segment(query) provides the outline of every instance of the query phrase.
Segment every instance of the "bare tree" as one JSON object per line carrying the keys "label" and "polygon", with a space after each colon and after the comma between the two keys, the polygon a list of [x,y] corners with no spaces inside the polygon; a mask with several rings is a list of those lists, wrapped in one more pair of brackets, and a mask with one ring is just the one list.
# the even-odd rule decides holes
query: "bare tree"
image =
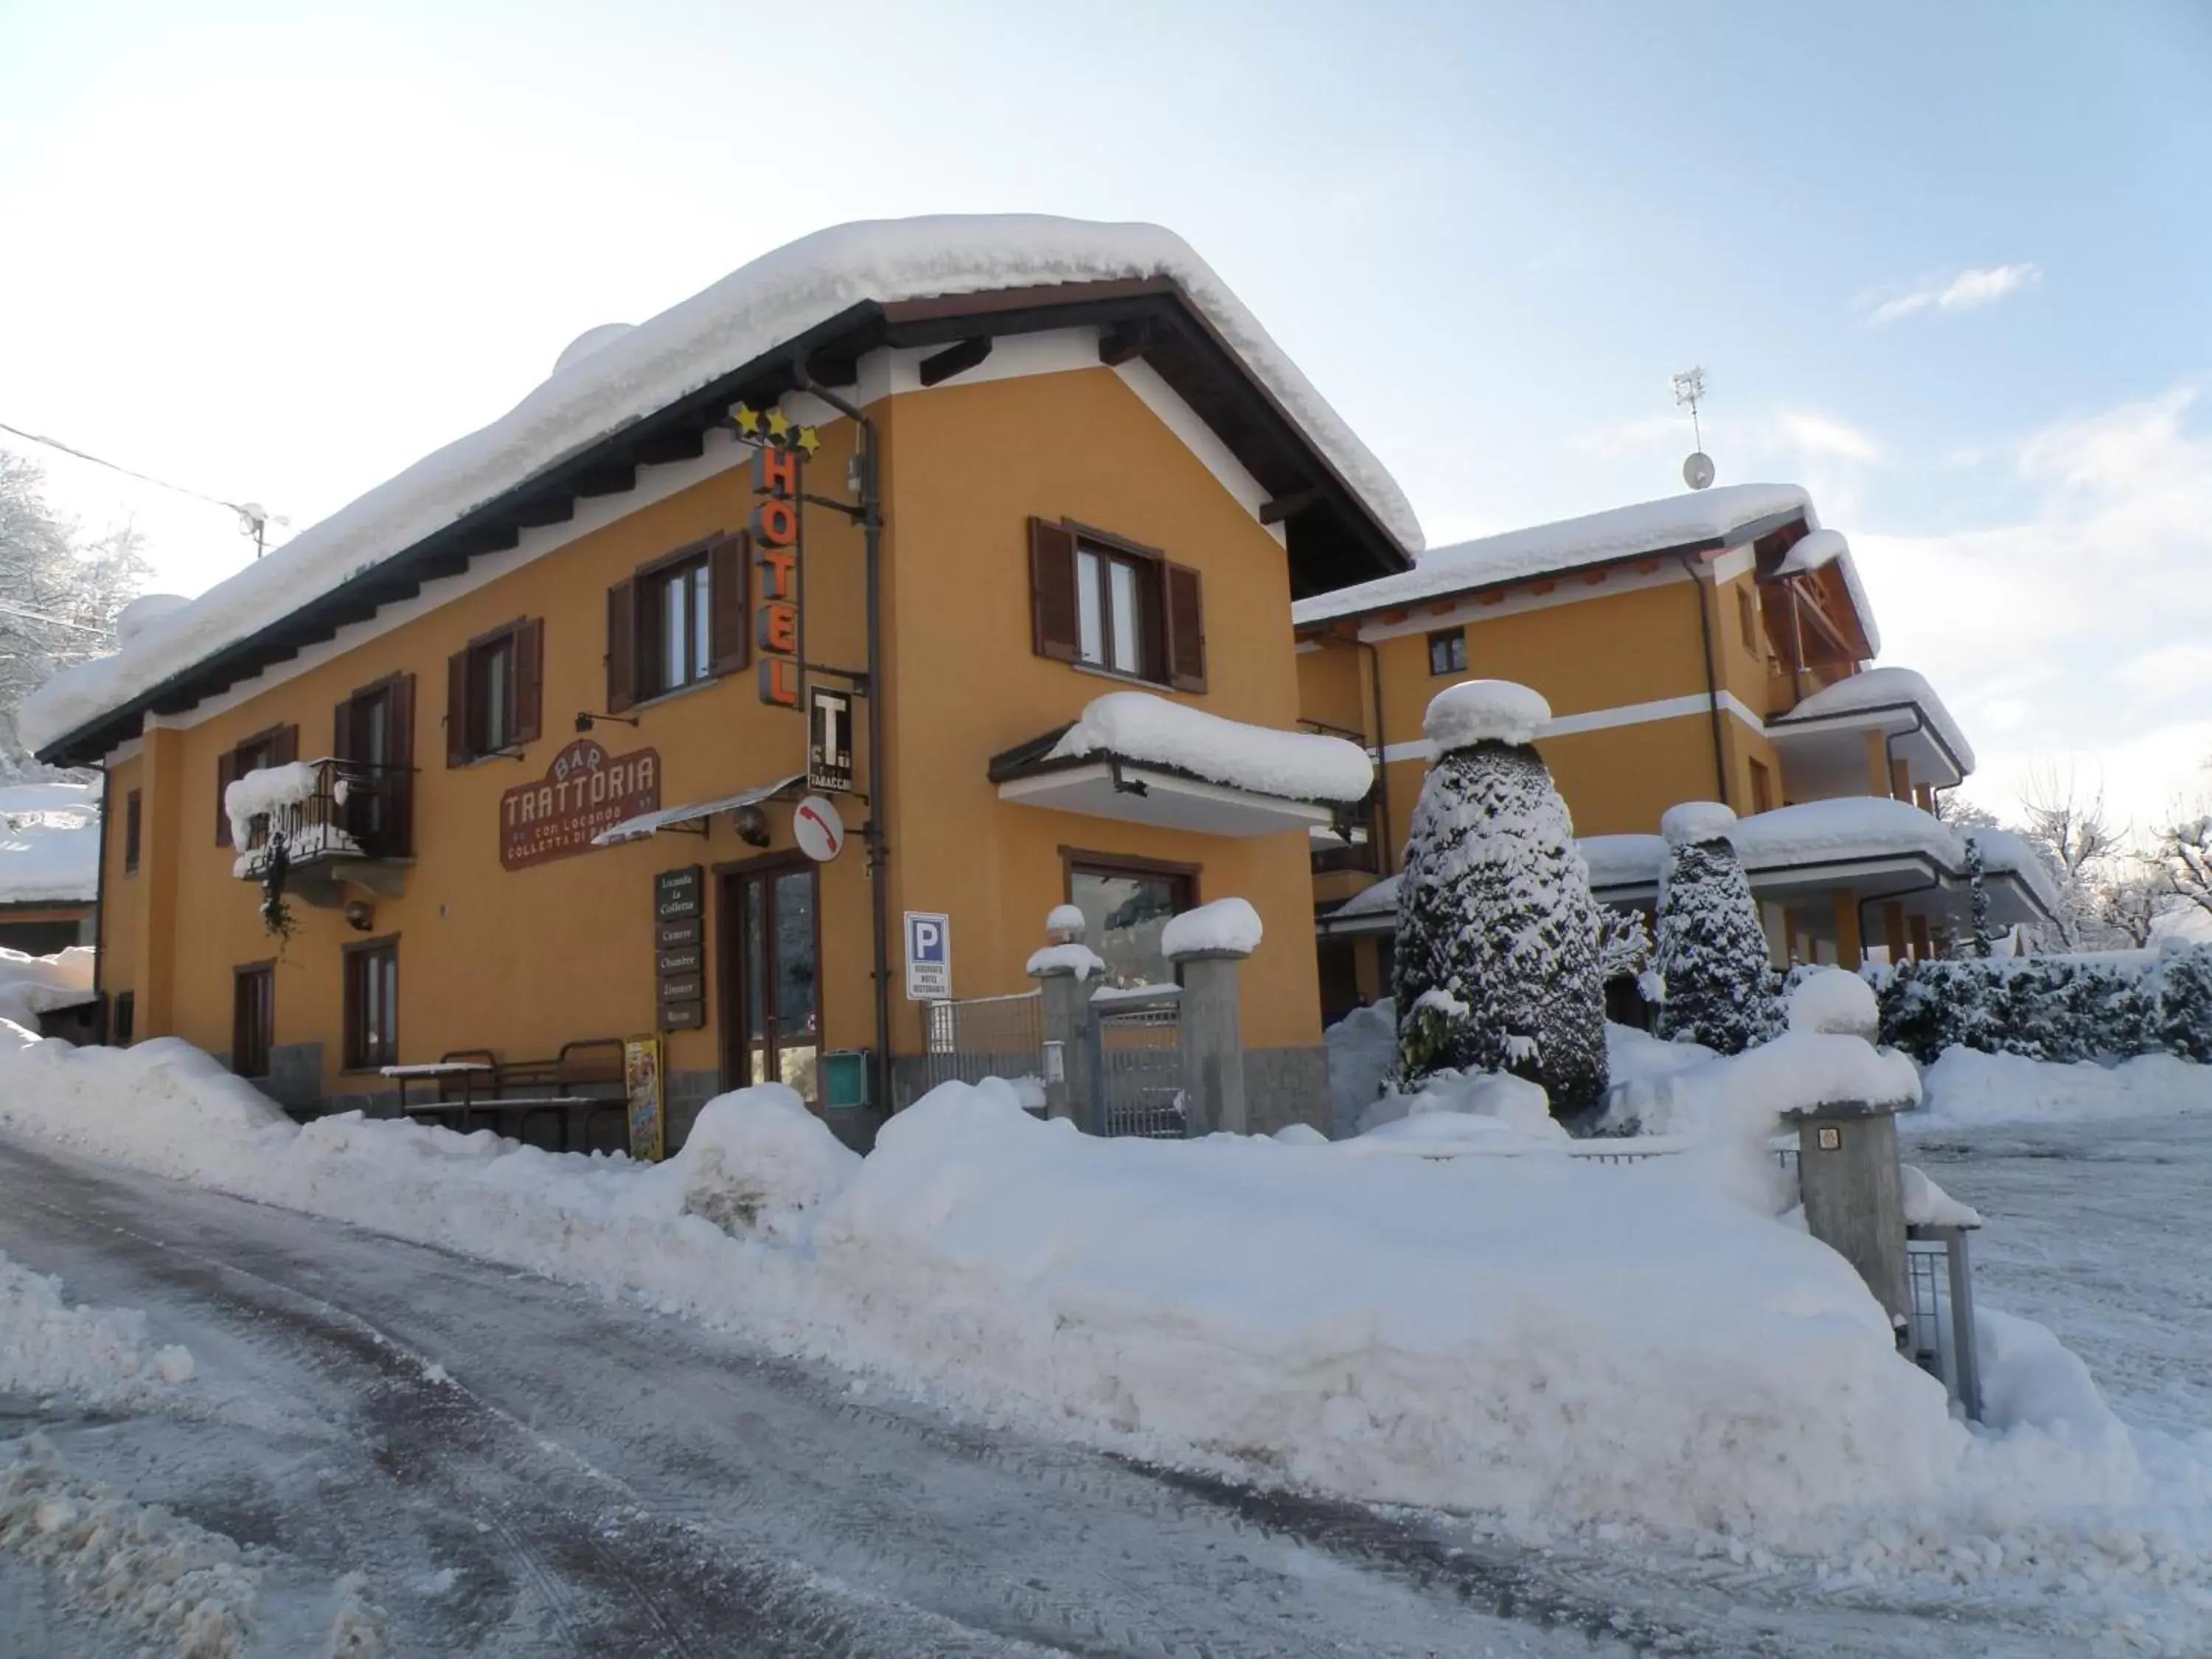
{"label": "bare tree", "polygon": [[2002,828],[2002,823],[1993,813],[1962,795],[1954,788],[1937,793],[1934,797],[1934,817],[1956,829],[1968,830],[1978,828]]}
{"label": "bare tree", "polygon": [[2140,949],[2149,945],[2159,920],[2179,907],[2180,901],[2163,866],[2154,858],[2135,858],[2105,880],[2097,890],[2096,921],[2102,931],[2113,944],[2124,940]]}
{"label": "bare tree", "polygon": [[16,732],[15,713],[24,697],[63,666],[115,648],[114,617],[141,587],[148,572],[138,535],[127,526],[92,538],[50,508],[42,494],[43,475],[38,467],[20,457],[0,450],[0,777],[38,770],[25,755]]}
{"label": "bare tree", "polygon": [[2072,951],[2092,941],[2100,924],[2100,893],[2112,860],[2120,852],[2125,831],[2113,824],[2106,809],[2101,780],[2084,787],[2069,764],[2062,770],[2055,765],[2039,765],[2030,776],[2019,798],[2026,821],[2021,834],[2047,865],[2061,890],[2061,901],[2054,915],[2052,930],[2061,948]]}
{"label": "bare tree", "polygon": [[2180,902],[2212,914],[2212,815],[2177,812],[2173,819],[2159,831],[2154,857],[2168,890]]}

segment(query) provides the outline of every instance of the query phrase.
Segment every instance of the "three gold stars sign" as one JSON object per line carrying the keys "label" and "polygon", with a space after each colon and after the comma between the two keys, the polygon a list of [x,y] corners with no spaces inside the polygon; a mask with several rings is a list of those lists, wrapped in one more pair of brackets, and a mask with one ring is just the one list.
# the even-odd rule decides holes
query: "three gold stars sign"
{"label": "three gold stars sign", "polygon": [[733,407],[729,416],[742,440],[774,447],[799,450],[810,459],[820,445],[816,428],[794,424],[780,408],[762,412],[742,402]]}

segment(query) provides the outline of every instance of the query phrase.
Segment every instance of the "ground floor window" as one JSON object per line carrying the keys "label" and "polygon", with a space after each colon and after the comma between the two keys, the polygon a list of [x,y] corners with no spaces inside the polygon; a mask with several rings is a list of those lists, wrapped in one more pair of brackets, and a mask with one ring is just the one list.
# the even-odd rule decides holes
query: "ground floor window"
{"label": "ground floor window", "polygon": [[135,1015],[135,994],[129,990],[117,993],[114,1000],[112,1038],[114,1047],[130,1047],[134,1039]]}
{"label": "ground floor window", "polygon": [[1114,988],[1175,983],[1175,975],[1159,945],[1168,919],[1195,905],[1196,867],[1138,860],[1115,860],[1085,855],[1068,859],[1066,899],[1085,913],[1086,941],[1106,962],[1105,982]]}
{"label": "ground floor window", "polygon": [[397,1062],[397,939],[385,939],[348,946],[344,966],[343,1065],[346,1070],[371,1070]]}
{"label": "ground floor window", "polygon": [[240,967],[234,971],[232,1068],[238,1076],[250,1078],[266,1076],[269,1066],[269,1054],[273,1037],[273,963],[264,963]]}

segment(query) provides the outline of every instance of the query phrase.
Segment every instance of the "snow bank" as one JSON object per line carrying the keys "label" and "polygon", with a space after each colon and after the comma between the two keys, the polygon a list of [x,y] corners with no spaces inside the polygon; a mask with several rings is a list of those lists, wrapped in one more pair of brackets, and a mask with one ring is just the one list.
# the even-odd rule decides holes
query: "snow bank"
{"label": "snow bank", "polygon": [[1909,1226],[1950,1226],[1979,1229],[1984,1224],[1978,1211],[1951,1196],[1921,1169],[1911,1164],[1901,1164],[1902,1198],[1905,1224]]}
{"label": "snow bank", "polygon": [[1437,1149],[1521,1151],[1539,1147],[1560,1148],[1568,1143],[1567,1131],[1553,1117],[1548,1094],[1540,1085],[1511,1074],[1494,1073],[1461,1073],[1447,1069],[1425,1076],[1419,1090],[1409,1095],[1389,1089],[1362,1115],[1358,1138],[1345,1149],[1357,1156],[1408,1152],[1425,1156],[1446,1155]]}
{"label": "snow bank", "polygon": [[1371,1006],[1354,1008],[1323,1032],[1331,1099],[1330,1138],[1342,1139],[1356,1133],[1364,1114],[1382,1095],[1385,1078],[1399,1059],[1395,1000],[1385,997]]}
{"label": "snow bank", "polygon": [[1860,975],[1837,967],[1814,967],[1808,970],[1788,1000],[1788,1025],[1790,1031],[1855,1036],[1873,1043],[1880,1030],[1880,1010],[1873,988]]}
{"label": "snow bank", "polygon": [[[1895,1356],[1887,1321],[1850,1268],[1698,1151],[1616,1166],[1547,1152],[1514,1158],[1347,1155],[1343,1146],[1221,1134],[1193,1142],[1095,1139],[1030,1115],[1010,1085],[947,1084],[890,1121],[872,1156],[857,1161],[780,1088],[742,1091],[709,1104],[695,1147],[663,1165],[546,1153],[494,1138],[345,1115],[298,1127],[246,1103],[212,1062],[43,1043],[0,1048],[0,1123],[158,1172],[522,1267],[733,1328],[769,1347],[860,1368],[975,1413],[1162,1461],[1376,1501],[1469,1510],[1516,1536],[1615,1528],[1785,1551],[1853,1574],[1953,1573],[1960,1536],[1994,1540],[1975,1572],[2026,1559],[2036,1572],[2161,1583],[2206,1579],[2203,1540],[2162,1531],[2133,1509],[2142,1483],[2126,1439],[2098,1449],[2057,1437],[2082,1415],[2079,1393],[2004,1381],[1998,1392],[2014,1426],[2002,1440],[1977,1437],[1950,1417],[1941,1384]],[[1510,1128],[1510,1110],[1409,1116],[1435,1151]],[[1756,1052],[1851,1040],[1800,1034]]]}
{"label": "snow bank", "polygon": [[98,793],[88,786],[64,782],[11,785],[0,789],[0,904],[46,902],[72,903],[90,902],[97,897],[100,811]]}
{"label": "snow bank", "polygon": [[1755,483],[1727,486],[1638,503],[1435,549],[1422,556],[1413,570],[1295,603],[1293,621],[1299,625],[1674,547],[1729,539],[1741,527],[1781,514],[1802,512],[1808,524],[1816,522],[1808,494],[1796,485]]}
{"label": "snow bank", "polygon": [[1171,279],[1389,532],[1410,550],[1423,545],[1418,521],[1397,483],[1210,267],[1180,238],[1159,227],[1010,215],[930,216],[853,223],[825,229],[776,249],[559,369],[501,418],[431,454],[180,609],[152,620],[120,654],[60,673],[24,702],[19,722],[24,742],[37,750],[461,518],[581,449],[697,390],[857,304],[1092,281],[1158,277]]}
{"label": "snow bank", "polygon": [[1737,814],[1723,804],[1708,801],[1692,801],[1676,804],[1662,814],[1660,836],[1669,848],[1692,846],[1729,838],[1737,820]]}
{"label": "snow bank", "polygon": [[1893,1050],[1879,1049],[1860,1037],[1795,1030],[1735,1056],[1714,1056],[1671,1071],[1645,1066],[1609,1091],[1604,1121],[1611,1127],[1638,1126],[1643,1134],[1736,1139],[1769,1136],[1779,1131],[1783,1114],[1832,1104],[1861,1103],[1908,1107],[1921,1098],[1920,1074],[1910,1059]]}
{"label": "snow bank", "polygon": [[1263,936],[1262,922],[1255,908],[1245,899],[1232,895],[1173,915],[1163,928],[1159,948],[1170,959],[1207,952],[1248,956],[1258,948]]}
{"label": "snow bank", "polygon": [[179,1345],[155,1349],[147,1339],[145,1315],[135,1310],[99,1310],[70,1304],[64,1297],[59,1279],[36,1274],[0,1253],[0,1391],[40,1395],[62,1395],[94,1402],[113,1401],[160,1385],[182,1382],[193,1376],[194,1364],[189,1351]]}
{"label": "snow bank", "polygon": [[191,1659],[243,1659],[256,1632],[254,1606],[264,1570],[248,1563],[234,1541],[158,1507],[137,1503],[106,1484],[73,1474],[42,1434],[22,1441],[17,1460],[0,1468],[0,1547],[49,1571],[59,1583],[63,1605],[116,1623],[147,1644],[146,1651],[165,1651]]}
{"label": "snow bank", "polygon": [[1176,769],[1206,781],[1291,799],[1350,802],[1364,799],[1373,782],[1373,763],[1365,750],[1344,739],[1235,721],[1146,692],[1112,692],[1092,701],[1057,743],[1048,758],[1073,758],[1102,753]]}
{"label": "snow bank", "polygon": [[1942,1133],[1987,1125],[2060,1121],[2212,1109],[2212,1069],[2164,1054],[2142,1055],[2110,1067],[2087,1061],[2063,1064],[1954,1047],[1946,1049],[1924,1073],[1922,1111],[1899,1122],[1901,1130],[1920,1133]]}
{"label": "snow bank", "polygon": [[93,988],[95,950],[89,946],[72,946],[52,956],[34,957],[0,946],[0,1019],[35,1030],[38,1014],[90,1001],[96,994]]}
{"label": "snow bank", "polygon": [[1509,681],[1486,679],[1462,682],[1437,693],[1430,702],[1424,717],[1424,732],[1440,755],[1491,738],[1514,745],[1534,743],[1538,730],[1552,718],[1548,702],[1533,689]]}

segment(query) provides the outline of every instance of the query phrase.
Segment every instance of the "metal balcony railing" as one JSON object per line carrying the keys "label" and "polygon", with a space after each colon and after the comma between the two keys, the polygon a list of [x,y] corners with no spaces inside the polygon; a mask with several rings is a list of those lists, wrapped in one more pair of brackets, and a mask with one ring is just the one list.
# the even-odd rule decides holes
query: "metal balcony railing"
{"label": "metal balcony railing", "polygon": [[316,775],[312,793],[252,817],[240,862],[242,874],[258,878],[265,866],[265,852],[281,834],[289,865],[297,867],[324,861],[403,859],[411,854],[411,767],[386,765],[326,757],[309,763]]}

